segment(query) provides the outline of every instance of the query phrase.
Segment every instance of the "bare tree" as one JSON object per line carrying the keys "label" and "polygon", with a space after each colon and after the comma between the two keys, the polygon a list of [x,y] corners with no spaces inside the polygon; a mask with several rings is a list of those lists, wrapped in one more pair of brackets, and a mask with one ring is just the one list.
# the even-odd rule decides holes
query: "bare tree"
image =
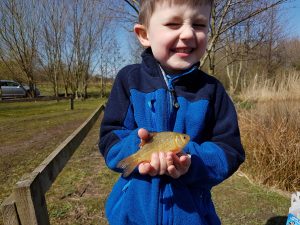
{"label": "bare tree", "polygon": [[80,97],[87,97],[86,91],[88,82],[93,66],[92,64],[96,61],[94,57],[98,47],[101,34],[109,22],[108,16],[105,9],[106,6],[105,1],[85,0],[76,0],[72,8],[70,27],[72,29],[70,42],[69,45],[71,48],[71,56],[72,61],[70,61],[69,68],[72,72],[71,89],[76,98]]}
{"label": "bare tree", "polygon": [[15,62],[19,68],[26,76],[30,89],[30,95],[34,97],[35,79],[35,73],[37,65],[37,39],[38,33],[39,17],[35,13],[38,7],[35,0],[30,0],[26,1],[20,0],[2,0],[0,3],[1,18],[0,37],[0,57],[7,67],[11,66],[10,62]]}
{"label": "bare tree", "polygon": [[[58,92],[59,82],[63,82],[66,97],[70,91],[76,98],[81,97],[87,97],[88,82],[91,76],[96,70],[100,60],[100,55],[107,55],[114,51],[114,46],[107,46],[103,49],[100,48],[100,40],[104,33],[109,29],[109,25],[114,18],[108,8],[112,5],[110,0],[76,0],[72,1],[66,0],[4,0],[0,2],[0,51],[1,65],[5,65],[13,73],[20,72],[25,75],[33,93],[37,71],[40,71],[47,75],[48,79],[52,83],[54,95],[58,97]],[[112,70],[118,65],[110,64],[109,69]],[[117,45],[112,42],[108,45]],[[106,39],[112,39],[108,35]],[[118,58],[116,54],[112,58]]]}
{"label": "bare tree", "polygon": [[276,71],[282,64],[284,60],[282,44],[281,44],[286,37],[284,30],[279,21],[278,18],[279,15],[278,8],[274,7],[265,13],[265,18],[263,21],[264,32],[265,34],[264,42],[260,49],[261,54],[260,55],[262,59],[264,70],[266,73],[267,79],[274,77]]}
{"label": "bare tree", "polygon": [[58,83],[59,79],[62,75],[63,71],[63,61],[62,57],[63,43],[65,42],[66,30],[66,15],[67,8],[63,1],[59,0],[42,0],[42,11],[43,15],[42,19],[41,34],[42,39],[41,41],[40,62],[46,73],[49,80],[52,84],[54,96],[58,97]]}
{"label": "bare tree", "polygon": [[100,52],[99,53],[99,71],[101,79],[101,93],[100,91],[101,97],[104,97],[106,93],[107,87],[107,82],[115,77],[118,71],[124,62],[124,58],[121,54],[121,49],[116,38],[116,29],[112,28],[116,26],[113,25],[109,27],[111,28],[104,31],[106,32],[102,32],[101,35],[99,47]]}
{"label": "bare tree", "polygon": [[226,0],[216,0],[214,6],[212,10],[211,19],[211,30],[210,37],[206,52],[204,56],[201,60],[201,65],[204,65],[208,60],[208,72],[212,74],[215,72],[216,52],[220,50],[220,43],[229,30],[262,13],[277,6],[286,2],[288,0],[262,0],[256,1]]}
{"label": "bare tree", "polygon": [[300,48],[300,39],[299,39],[293,38],[295,39],[287,40],[284,43],[285,54],[284,55],[285,63],[286,67],[289,67],[294,69],[298,71],[300,71],[300,54],[299,56]]}
{"label": "bare tree", "polygon": [[[257,23],[266,17],[262,14],[256,16],[249,19],[238,25],[233,27],[227,32],[225,37],[222,43],[225,46],[220,49],[222,57],[218,57],[218,61],[216,63],[217,67],[221,61],[225,59],[226,62],[224,66],[226,69],[226,73],[228,81],[228,90],[231,95],[235,94],[237,90],[241,87],[240,83],[243,78],[244,82],[247,76],[248,78],[250,73],[249,67],[258,57],[256,53],[259,48],[263,43],[265,36],[264,27]],[[232,16],[235,17],[236,10],[232,10]]]}

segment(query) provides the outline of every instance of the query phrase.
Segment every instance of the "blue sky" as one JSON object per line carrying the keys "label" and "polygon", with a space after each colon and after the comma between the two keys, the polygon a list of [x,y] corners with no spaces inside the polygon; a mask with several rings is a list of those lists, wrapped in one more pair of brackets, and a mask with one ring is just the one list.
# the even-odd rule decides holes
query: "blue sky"
{"label": "blue sky", "polygon": [[294,0],[289,3],[284,4],[284,7],[286,10],[284,14],[284,19],[287,19],[288,23],[288,32],[289,36],[294,37],[299,37],[300,39],[300,0]]}

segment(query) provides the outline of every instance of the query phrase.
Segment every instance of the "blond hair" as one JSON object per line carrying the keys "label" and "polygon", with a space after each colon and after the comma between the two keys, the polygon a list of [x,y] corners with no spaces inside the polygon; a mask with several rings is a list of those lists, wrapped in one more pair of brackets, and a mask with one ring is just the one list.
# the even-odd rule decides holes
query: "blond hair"
{"label": "blond hair", "polygon": [[140,0],[140,8],[138,20],[139,24],[145,25],[147,27],[149,24],[150,17],[151,17],[155,9],[155,5],[156,7],[157,3],[161,3],[167,1],[170,5],[173,4],[184,4],[182,3],[189,5],[193,7],[204,4],[202,5],[209,4],[211,7],[213,4],[214,0]]}

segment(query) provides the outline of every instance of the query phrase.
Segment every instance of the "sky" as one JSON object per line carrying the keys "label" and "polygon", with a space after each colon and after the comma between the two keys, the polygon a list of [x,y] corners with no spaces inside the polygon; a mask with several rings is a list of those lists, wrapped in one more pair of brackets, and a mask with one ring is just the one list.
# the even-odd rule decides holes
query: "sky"
{"label": "sky", "polygon": [[284,5],[285,10],[286,8],[284,15],[284,19],[287,19],[288,23],[288,30],[291,30],[288,33],[290,37],[299,37],[300,39],[300,0],[294,0],[290,2],[285,4]]}

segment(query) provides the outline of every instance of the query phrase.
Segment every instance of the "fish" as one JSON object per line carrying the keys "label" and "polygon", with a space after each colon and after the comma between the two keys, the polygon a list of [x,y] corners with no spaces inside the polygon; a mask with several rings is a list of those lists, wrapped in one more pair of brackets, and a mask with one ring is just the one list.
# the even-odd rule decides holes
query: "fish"
{"label": "fish", "polygon": [[140,163],[145,162],[150,162],[152,154],[156,152],[172,152],[176,154],[180,152],[187,145],[190,140],[190,136],[189,135],[176,132],[155,132],[149,134],[150,138],[147,142],[141,141],[140,148],[137,152],[122,160],[117,164],[117,168],[123,169],[123,177],[129,176],[132,172]]}

